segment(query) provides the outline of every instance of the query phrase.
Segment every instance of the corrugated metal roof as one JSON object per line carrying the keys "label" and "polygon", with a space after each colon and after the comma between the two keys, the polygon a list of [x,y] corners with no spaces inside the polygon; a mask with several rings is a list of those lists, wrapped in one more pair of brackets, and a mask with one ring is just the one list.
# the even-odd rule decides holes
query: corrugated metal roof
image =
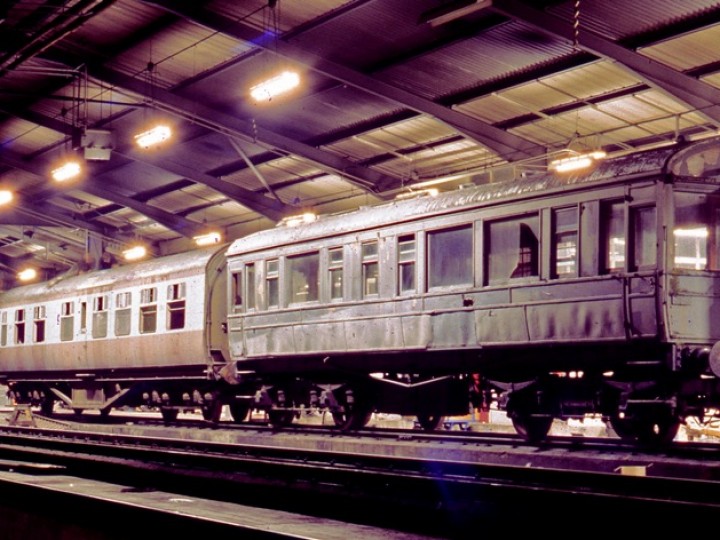
{"label": "corrugated metal roof", "polygon": [[[150,218],[156,208],[194,222],[220,224],[231,234],[246,234],[300,207],[313,206],[321,212],[343,210],[379,199],[371,192],[379,188],[382,197],[420,181],[464,172],[478,181],[515,175],[528,162],[541,164],[550,151],[572,144],[604,145],[608,150],[640,148],[678,137],[708,133],[720,124],[718,107],[696,110],[705,102],[720,103],[720,52],[715,45],[720,37],[720,3],[703,0],[593,0],[527,3],[528,9],[541,9],[561,21],[562,35],[554,36],[511,12],[485,8],[439,25],[426,22],[431,11],[451,4],[443,0],[319,0],[311,2],[280,0],[274,10],[266,0],[193,2],[116,0],[78,0],[53,6],[15,2],[0,30],[0,186],[14,186],[24,196],[29,226],[35,226],[43,209],[52,209],[55,220],[75,228],[78,222],[121,243],[135,235],[164,246],[161,251],[184,248],[191,240],[183,229],[171,230]],[[109,129],[115,137],[109,158],[88,161],[85,182],[60,187],[48,183],[47,172],[58,155],[74,149],[84,129]],[[594,32],[649,57],[648,73],[640,74],[622,65],[623,57],[602,59],[574,44],[571,31],[577,6],[579,34]],[[261,105],[249,100],[250,87],[280,68],[298,68],[302,81],[297,90]],[[134,135],[157,117],[173,120],[174,137],[156,150],[137,150]],[[258,178],[234,145],[238,144],[264,178]],[[71,14],[81,4],[86,10],[79,16]],[[133,211],[122,204],[134,197]],[[268,193],[266,181],[281,200]],[[82,190],[92,184],[94,196]],[[226,181],[216,185],[209,176]]]}

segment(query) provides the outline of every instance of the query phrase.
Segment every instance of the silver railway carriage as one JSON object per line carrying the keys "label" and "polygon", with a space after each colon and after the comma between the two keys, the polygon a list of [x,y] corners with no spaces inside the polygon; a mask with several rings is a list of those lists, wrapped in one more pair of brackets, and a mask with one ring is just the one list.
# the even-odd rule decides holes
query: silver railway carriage
{"label": "silver railway carriage", "polygon": [[91,408],[108,413],[112,407],[146,404],[162,407],[164,416],[173,418],[178,410],[169,406],[184,402],[200,407],[209,405],[203,395],[212,392],[207,383],[215,358],[222,358],[227,349],[221,326],[226,314],[226,305],[223,251],[217,248],[167,257],[122,267],[58,278],[49,282],[21,287],[3,293],[0,302],[0,349],[1,375],[10,384],[12,397],[17,401],[38,404],[47,412],[51,411],[54,401],[59,400],[77,411]]}
{"label": "silver railway carriage", "polygon": [[[234,418],[240,422],[250,408],[265,409],[276,426],[290,423],[303,409],[318,408],[330,411],[339,427],[362,427],[373,410],[415,415],[425,429],[435,428],[445,414],[462,414],[497,399],[523,435],[536,441],[546,436],[553,419],[601,413],[622,437],[643,442],[664,442],[673,438],[682,420],[720,407],[720,244],[720,142],[715,139],[691,144],[683,143],[601,162],[593,171],[564,176],[548,174],[389,203],[293,225],[289,223],[236,240],[227,250],[183,254],[136,266],[101,271],[0,294],[0,374],[7,380],[17,401],[46,404],[58,398],[74,408],[101,408],[147,402],[160,406],[168,419],[188,403],[202,404],[209,419],[216,419],[221,404],[229,404]],[[155,310],[147,308],[147,289],[156,289]],[[97,334],[94,319],[107,321]],[[183,316],[173,314],[180,303],[182,293]],[[154,319],[155,332],[143,330]]]}

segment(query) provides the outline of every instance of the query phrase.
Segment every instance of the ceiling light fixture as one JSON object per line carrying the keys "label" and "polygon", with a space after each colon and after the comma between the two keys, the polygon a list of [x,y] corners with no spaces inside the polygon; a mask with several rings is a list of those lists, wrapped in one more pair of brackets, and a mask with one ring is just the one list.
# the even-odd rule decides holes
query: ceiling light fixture
{"label": "ceiling light fixture", "polygon": [[314,212],[304,212],[306,213],[295,215],[289,216],[282,219],[276,226],[293,227],[303,224],[311,223],[317,221],[318,217]]}
{"label": "ceiling light fixture", "polygon": [[17,273],[17,276],[20,281],[25,282],[31,281],[37,278],[38,274],[36,268],[27,268]]}
{"label": "ceiling light fixture", "polygon": [[212,231],[205,234],[203,234],[193,237],[194,240],[197,246],[206,246],[220,243],[222,237],[221,233],[216,231]]}
{"label": "ceiling light fixture", "polygon": [[554,160],[549,163],[548,168],[552,171],[560,173],[569,172],[587,168],[606,157],[606,152],[601,150],[596,150],[592,152],[577,154],[567,157]]}
{"label": "ceiling light fixture", "polygon": [[297,72],[287,70],[250,88],[251,97],[257,102],[270,101],[275,97],[290,91],[299,85],[300,78]]}
{"label": "ceiling light fixture", "polygon": [[159,144],[170,138],[172,134],[172,130],[169,126],[160,124],[150,129],[135,136],[135,141],[138,146],[146,149]]}
{"label": "ceiling light fixture", "polygon": [[51,171],[51,175],[54,180],[58,182],[63,182],[75,178],[80,175],[82,168],[78,159],[76,158],[70,158],[62,164]]}
{"label": "ceiling light fixture", "polygon": [[13,201],[14,196],[12,191],[8,190],[0,190],[0,206],[7,204],[8,204]]}
{"label": "ceiling light fixture", "polygon": [[143,258],[147,255],[147,251],[146,247],[141,245],[137,245],[123,251],[122,253],[125,260],[129,261],[133,261],[138,260]]}

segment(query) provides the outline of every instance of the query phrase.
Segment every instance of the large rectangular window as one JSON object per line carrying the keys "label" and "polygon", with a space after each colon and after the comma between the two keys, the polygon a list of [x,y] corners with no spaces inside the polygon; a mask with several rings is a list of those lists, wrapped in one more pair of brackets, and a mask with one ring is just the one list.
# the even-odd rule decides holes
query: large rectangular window
{"label": "large rectangular window", "polygon": [[279,262],[276,258],[272,260],[266,261],[266,274],[267,296],[267,303],[269,308],[278,307],[279,305]]}
{"label": "large rectangular window", "polygon": [[72,341],[74,338],[74,301],[62,302],[61,308],[60,325],[61,325],[60,334],[61,341]]}
{"label": "large rectangular window", "polygon": [[538,277],[539,273],[539,217],[536,213],[492,222],[487,225],[486,243],[488,272],[487,280],[489,284],[500,284],[516,278]]}
{"label": "large rectangular window", "polygon": [[120,336],[129,335],[131,330],[131,292],[116,293],[115,302],[115,335]]}
{"label": "large rectangular window", "polygon": [[656,210],[654,206],[634,207],[631,212],[632,224],[633,257],[632,262],[633,269],[649,268],[655,266],[657,262],[657,242],[656,219]]}
{"label": "large rectangular window", "polygon": [[319,275],[319,253],[318,252],[296,256],[288,257],[287,262],[288,281],[289,293],[288,297],[291,303],[301,303],[314,301],[318,301]]}
{"label": "large rectangular window", "polygon": [[362,269],[363,297],[374,296],[378,294],[379,290],[379,270],[378,245],[378,241],[364,242],[361,247],[362,265]]}
{"label": "large rectangular window", "polygon": [[398,239],[398,294],[407,294],[416,292],[416,243],[414,235],[403,236]]}
{"label": "large rectangular window", "polygon": [[338,300],[343,298],[343,247],[333,248],[329,250],[329,265],[328,269],[329,275],[330,297],[333,300]]}
{"label": "large rectangular window", "polygon": [[107,337],[108,317],[108,295],[101,295],[94,297],[93,302],[92,327],[91,334],[93,338],[103,338]]}
{"label": "large rectangular window", "polygon": [[37,306],[33,308],[33,341],[36,343],[41,343],[45,341],[46,319],[46,306]]}
{"label": "large rectangular window", "polygon": [[471,225],[456,228],[429,232],[427,237],[428,255],[428,284],[429,288],[467,284],[473,284],[473,230]]}
{"label": "large rectangular window", "polygon": [[168,285],[167,292],[167,330],[183,329],[185,325],[186,304],[185,300],[186,294],[186,283],[176,283]]}
{"label": "large rectangular window", "polygon": [[616,272],[624,269],[625,263],[625,253],[626,243],[624,202],[620,201],[615,201],[603,205],[601,212],[603,256],[602,268],[604,272]]}
{"label": "large rectangular window", "polygon": [[154,287],[150,288],[141,289],[141,301],[140,310],[139,329],[140,333],[154,333],[157,329],[157,289]]}
{"label": "large rectangular window", "polygon": [[558,209],[553,211],[552,226],[552,237],[553,247],[552,251],[553,261],[553,277],[561,278],[577,276],[578,260],[578,216],[577,207]]}
{"label": "large rectangular window", "polygon": [[678,268],[715,271],[720,270],[720,198],[708,194],[681,192],[675,192],[675,222],[673,234],[674,238],[674,266]]}

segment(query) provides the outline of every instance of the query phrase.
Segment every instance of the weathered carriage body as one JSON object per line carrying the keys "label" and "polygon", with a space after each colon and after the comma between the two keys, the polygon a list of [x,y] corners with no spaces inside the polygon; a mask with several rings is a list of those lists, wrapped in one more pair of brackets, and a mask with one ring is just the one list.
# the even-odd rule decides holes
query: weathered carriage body
{"label": "weathered carriage body", "polygon": [[210,250],[196,251],[99,271],[62,276],[52,281],[15,288],[2,294],[0,313],[0,349],[1,375],[10,383],[18,400],[45,403],[58,399],[75,409],[95,408],[106,411],[112,406],[144,403],[142,395],[173,393],[193,385],[184,383],[191,380],[206,382],[215,359],[221,358],[226,348],[225,336],[221,329],[226,309],[223,250],[216,247]]}

